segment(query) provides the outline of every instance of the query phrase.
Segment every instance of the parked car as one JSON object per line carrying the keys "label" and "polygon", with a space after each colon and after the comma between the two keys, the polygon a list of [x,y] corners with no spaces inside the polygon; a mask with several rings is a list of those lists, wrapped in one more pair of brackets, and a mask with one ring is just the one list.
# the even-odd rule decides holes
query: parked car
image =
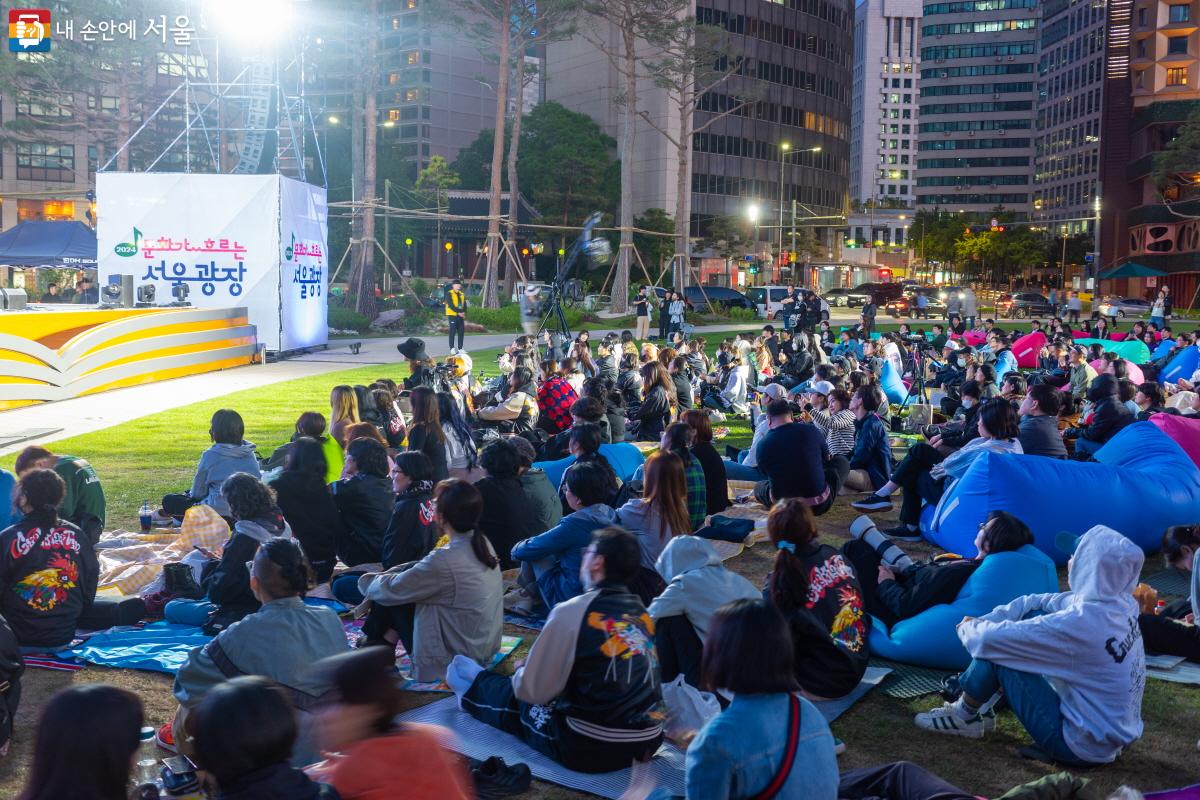
{"label": "parked car", "polygon": [[996,302],[996,316],[1011,318],[1026,318],[1040,316],[1054,316],[1058,310],[1051,304],[1047,298],[1039,293],[1031,292],[1023,292],[1019,293],[1005,294],[1000,295]]}
{"label": "parked car", "polygon": [[860,294],[869,295],[873,296],[877,304],[884,305],[888,302],[899,298],[902,294],[904,287],[898,283],[862,283],[853,290]]}
{"label": "parked car", "polygon": [[[782,300],[790,294],[793,288],[786,286],[767,286],[763,287],[749,287],[744,294],[756,305],[758,315],[765,319],[775,320],[782,319],[780,312],[784,307]],[[821,301],[823,319],[828,321],[830,308],[829,304],[825,299],[818,296]]]}
{"label": "parked car", "polygon": [[1097,308],[1102,316],[1123,318],[1127,316],[1140,317],[1149,317],[1152,306],[1150,302],[1140,298],[1122,297],[1106,297]]}
{"label": "parked car", "polygon": [[848,308],[860,307],[866,303],[868,296],[866,292],[860,292],[855,289],[843,288],[835,288],[824,292],[823,299],[831,306]]}
{"label": "parked car", "polygon": [[[688,285],[684,291],[684,299],[686,307],[689,311],[696,310],[706,310],[709,300],[717,308],[725,310],[735,307],[752,310],[756,308],[755,304],[742,293],[726,287]],[[666,290],[662,287],[655,287],[655,291],[660,301],[664,295]]]}
{"label": "parked car", "polygon": [[[888,313],[895,317],[910,317],[915,318],[917,313],[915,297],[919,286],[906,287],[902,296],[887,303],[885,308]],[[926,295],[928,302],[926,309],[927,315],[931,318],[941,318],[945,316],[946,306],[944,302],[937,297],[937,293],[932,289],[921,289]]]}

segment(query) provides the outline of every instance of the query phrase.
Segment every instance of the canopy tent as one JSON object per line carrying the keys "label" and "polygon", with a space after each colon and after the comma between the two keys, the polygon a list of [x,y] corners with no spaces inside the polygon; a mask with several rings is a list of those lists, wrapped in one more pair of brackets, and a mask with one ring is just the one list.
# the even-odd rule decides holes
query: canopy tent
{"label": "canopy tent", "polygon": [[80,221],[28,221],[19,224],[11,229],[0,234],[0,266],[44,267],[59,268],[95,268],[97,261],[97,243],[95,231]]}
{"label": "canopy tent", "polygon": [[1168,273],[1131,261],[1126,262],[1116,266],[1098,276],[1098,279],[1127,278],[1152,277],[1161,277]]}

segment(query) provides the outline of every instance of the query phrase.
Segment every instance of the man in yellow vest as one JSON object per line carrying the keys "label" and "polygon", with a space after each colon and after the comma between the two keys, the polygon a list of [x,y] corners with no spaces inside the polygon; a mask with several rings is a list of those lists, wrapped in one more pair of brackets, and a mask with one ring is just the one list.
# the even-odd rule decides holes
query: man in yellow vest
{"label": "man in yellow vest", "polygon": [[453,352],[456,347],[455,340],[457,334],[457,349],[462,350],[465,332],[465,314],[467,307],[467,302],[465,294],[462,290],[462,283],[460,279],[454,279],[451,284],[451,288],[446,294],[444,306],[448,325],[449,346]]}

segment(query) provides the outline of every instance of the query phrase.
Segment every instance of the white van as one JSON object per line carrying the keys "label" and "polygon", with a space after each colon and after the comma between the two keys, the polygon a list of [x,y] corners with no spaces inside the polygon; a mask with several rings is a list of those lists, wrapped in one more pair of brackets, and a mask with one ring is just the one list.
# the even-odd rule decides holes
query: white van
{"label": "white van", "polygon": [[[784,308],[783,301],[791,292],[793,288],[786,286],[747,287],[745,294],[756,306],[759,318],[773,320],[782,319],[779,315],[780,310]],[[830,305],[821,297],[822,319],[829,320]]]}

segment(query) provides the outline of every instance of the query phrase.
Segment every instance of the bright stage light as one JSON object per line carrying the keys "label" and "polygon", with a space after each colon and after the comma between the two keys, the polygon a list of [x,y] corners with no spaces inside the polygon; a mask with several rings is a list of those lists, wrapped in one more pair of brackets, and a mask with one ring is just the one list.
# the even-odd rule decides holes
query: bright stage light
{"label": "bright stage light", "polygon": [[250,3],[239,0],[205,0],[205,14],[209,27],[217,30],[223,38],[227,38],[239,44],[270,44],[281,39],[291,29],[296,10],[294,0],[254,0]]}

